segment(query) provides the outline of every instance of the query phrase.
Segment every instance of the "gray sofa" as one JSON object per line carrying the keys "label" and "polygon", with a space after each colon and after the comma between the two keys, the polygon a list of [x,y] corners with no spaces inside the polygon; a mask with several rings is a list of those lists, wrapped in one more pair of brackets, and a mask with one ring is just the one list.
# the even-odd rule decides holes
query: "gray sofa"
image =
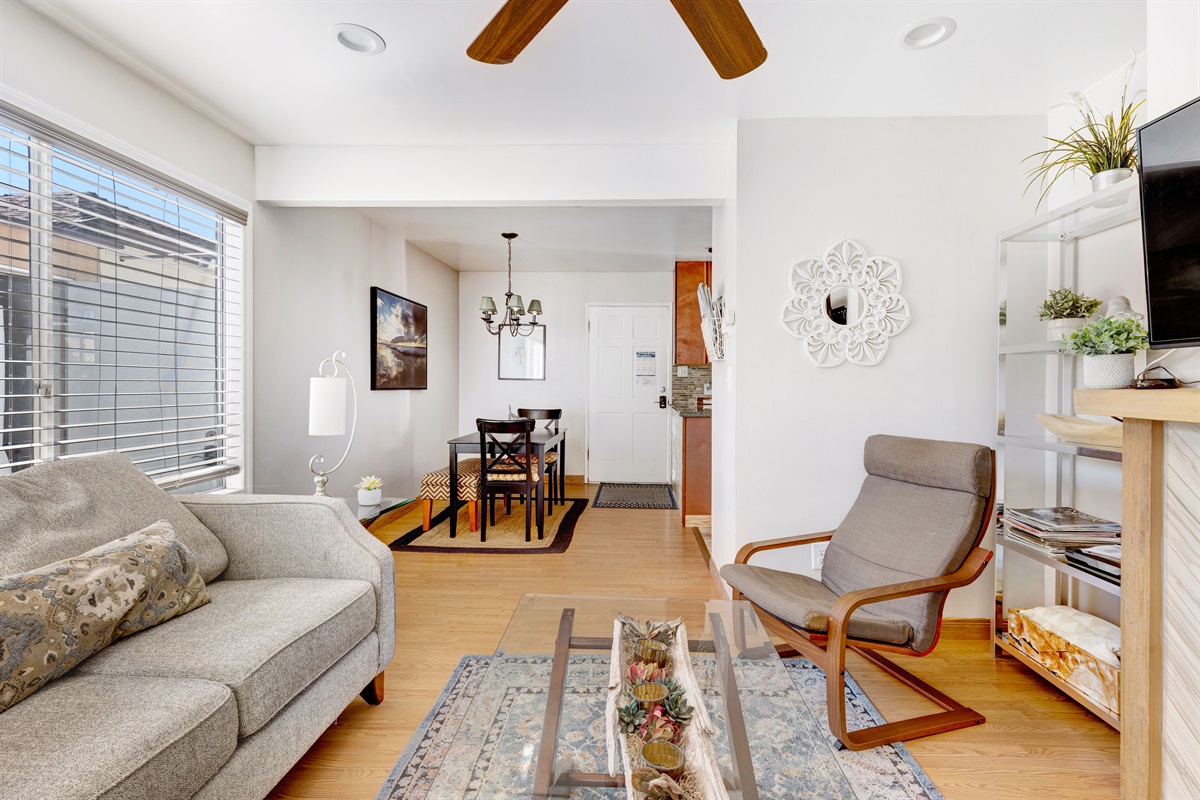
{"label": "gray sofa", "polygon": [[382,698],[382,672],[393,656],[395,635],[394,571],[391,551],[366,532],[340,500],[299,496],[169,495],[160,490],[122,455],[108,454],[52,463],[0,478],[0,575],[23,572],[82,552],[166,518],[196,555],[212,601],[207,605],[111,645],[0,715],[0,798],[41,799],[239,800],[264,797],[358,693],[372,703]]}

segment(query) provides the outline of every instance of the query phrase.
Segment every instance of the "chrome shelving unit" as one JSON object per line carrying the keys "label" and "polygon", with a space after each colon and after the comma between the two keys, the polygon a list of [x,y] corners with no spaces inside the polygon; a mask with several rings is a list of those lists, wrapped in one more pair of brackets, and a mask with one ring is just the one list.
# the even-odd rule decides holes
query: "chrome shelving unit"
{"label": "chrome shelving unit", "polygon": [[[1078,458],[1120,462],[1121,449],[1066,441],[1048,434],[1010,433],[1007,415],[1008,379],[1016,359],[1040,359],[1045,378],[1043,412],[1073,415],[1074,359],[1060,352],[1058,342],[1019,340],[1009,342],[1007,326],[1001,326],[998,347],[998,417],[996,446],[1005,468],[1001,475],[1001,500],[1004,496],[1011,455],[1018,451],[1040,451],[1043,455],[1044,478],[1042,503],[1049,505],[1074,505],[1075,463]],[[1065,287],[1076,289],[1079,269],[1078,241],[1140,219],[1140,196],[1136,176],[1003,231],[998,238],[998,281],[1000,301],[1007,303],[1013,245],[1046,247],[1046,289]],[[1075,567],[1038,548],[997,535],[997,549],[1043,571],[1047,596],[1071,601],[1081,583],[1119,597],[1121,587]],[[1034,671],[1072,697],[1079,699],[1079,692],[1043,668]],[[1018,654],[1003,632],[997,629],[995,640],[997,651],[1011,652],[1033,668],[1031,660]],[[1114,727],[1119,727],[1119,720],[1090,703],[1083,704]]]}

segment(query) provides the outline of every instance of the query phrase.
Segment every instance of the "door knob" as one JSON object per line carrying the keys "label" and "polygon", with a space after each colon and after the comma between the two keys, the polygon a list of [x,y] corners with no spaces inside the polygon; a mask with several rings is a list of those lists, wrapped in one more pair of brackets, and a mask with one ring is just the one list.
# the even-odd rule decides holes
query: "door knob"
{"label": "door knob", "polygon": [[659,407],[663,409],[667,408],[667,399],[665,395],[660,395],[658,399],[658,403]]}

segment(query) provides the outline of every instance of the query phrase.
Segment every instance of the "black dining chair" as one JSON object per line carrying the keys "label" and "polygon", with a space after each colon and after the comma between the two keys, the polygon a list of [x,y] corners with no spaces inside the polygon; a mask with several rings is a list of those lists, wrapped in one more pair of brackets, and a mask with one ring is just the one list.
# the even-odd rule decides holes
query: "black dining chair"
{"label": "black dining chair", "polygon": [[[486,513],[481,513],[481,542],[486,541],[488,523],[495,526],[495,497],[503,494],[509,503],[513,494],[522,496],[525,509],[525,541],[531,541],[531,517],[537,483],[539,479],[536,458],[532,457],[531,436],[536,423],[533,419],[491,420],[479,418],[476,422],[480,438],[480,450],[483,461],[480,478],[480,496],[486,506]],[[538,529],[539,539],[543,538],[543,531]]]}
{"label": "black dining chair", "polygon": [[[553,448],[549,448],[544,455],[546,462],[546,473],[549,482],[547,486],[551,509],[557,499],[559,506],[565,506],[565,464],[561,464],[560,451],[560,446],[556,444]],[[517,416],[538,421],[545,420],[547,429],[555,434],[559,433],[559,425],[562,415],[562,409],[542,409],[518,408]]]}

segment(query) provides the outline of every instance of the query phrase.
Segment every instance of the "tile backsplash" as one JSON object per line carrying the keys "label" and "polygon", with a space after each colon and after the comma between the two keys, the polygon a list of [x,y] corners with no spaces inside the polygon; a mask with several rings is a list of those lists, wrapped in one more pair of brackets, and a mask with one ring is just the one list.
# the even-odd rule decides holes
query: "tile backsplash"
{"label": "tile backsplash", "polygon": [[[672,373],[672,404],[680,408],[695,409],[697,405],[697,398],[711,395],[712,369],[711,365],[688,366],[688,376],[680,377]],[[707,383],[709,387],[709,392],[704,390]]]}

